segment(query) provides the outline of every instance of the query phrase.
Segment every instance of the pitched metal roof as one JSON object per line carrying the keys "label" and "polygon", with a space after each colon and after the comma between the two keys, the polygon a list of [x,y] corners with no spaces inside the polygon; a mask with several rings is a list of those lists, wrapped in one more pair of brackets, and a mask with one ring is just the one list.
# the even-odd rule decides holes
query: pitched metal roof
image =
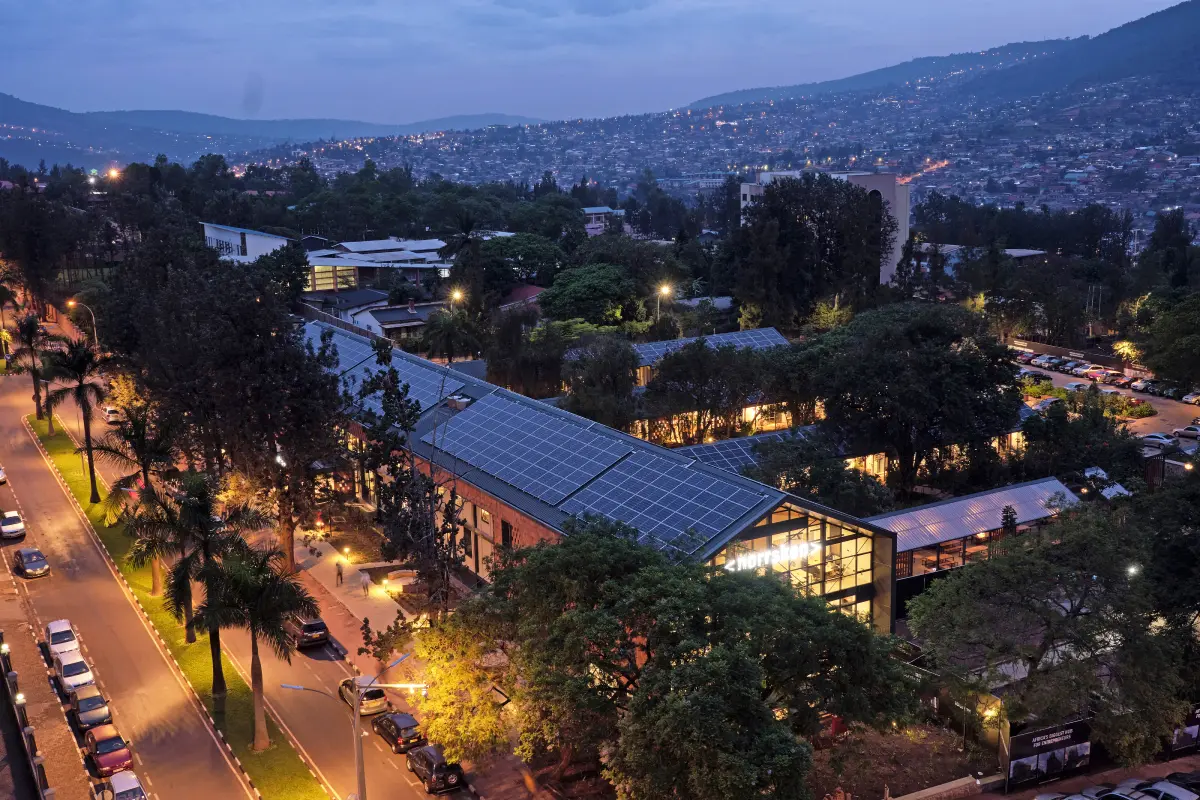
{"label": "pitched metal roof", "polygon": [[638,344],[633,345],[641,366],[653,365],[669,353],[674,352],[693,342],[703,339],[709,347],[720,347],[730,345],[740,348],[765,349],[788,344],[788,340],[774,328],[757,329],[719,334],[703,337],[696,337]]}
{"label": "pitched metal roof", "polygon": [[1018,524],[1025,524],[1054,516],[1059,508],[1076,504],[1080,501],[1065,485],[1055,478],[1045,478],[930,504],[911,509],[896,511],[868,518],[866,522],[896,533],[898,553],[1001,528],[1003,509],[1010,505],[1015,510]]}

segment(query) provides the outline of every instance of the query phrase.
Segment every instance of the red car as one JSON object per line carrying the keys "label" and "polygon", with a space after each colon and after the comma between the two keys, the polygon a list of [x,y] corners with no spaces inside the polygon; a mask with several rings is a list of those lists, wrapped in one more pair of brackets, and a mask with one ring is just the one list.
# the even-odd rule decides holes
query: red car
{"label": "red car", "polygon": [[1025,364],[1029,364],[1035,356],[1035,354],[1028,352],[1022,352],[1017,354],[1015,358],[1020,363]]}
{"label": "red car", "polygon": [[132,767],[132,753],[128,745],[119,733],[114,724],[96,726],[85,734],[85,747],[88,755],[101,777],[108,777],[116,773]]}

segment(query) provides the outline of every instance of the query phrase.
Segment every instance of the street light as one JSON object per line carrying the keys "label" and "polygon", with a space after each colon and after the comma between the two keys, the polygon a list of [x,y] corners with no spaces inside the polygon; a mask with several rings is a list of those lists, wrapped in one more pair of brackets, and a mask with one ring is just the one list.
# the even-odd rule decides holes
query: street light
{"label": "street light", "polygon": [[[412,653],[407,653],[388,665],[366,684],[360,684],[357,678],[353,679],[355,690],[355,701],[353,709],[353,730],[357,783],[357,800],[367,800],[367,793],[365,775],[365,763],[363,758],[361,724],[361,698],[368,688],[411,688],[417,684],[383,684],[377,683],[379,677],[408,658]],[[323,690],[292,684],[280,684],[283,689],[314,692],[330,698],[337,702],[337,698]]]}
{"label": "street light", "polygon": [[79,306],[84,308],[89,311],[93,323],[94,337],[97,352],[100,352],[100,343],[98,333],[98,327],[94,313],[90,307],[71,298],[67,303],[68,307],[72,308]]}
{"label": "street light", "polygon": [[656,298],[656,324],[659,320],[660,316],[662,298],[671,296],[671,288],[669,284],[664,283],[659,288]]}
{"label": "street light", "polygon": [[452,306],[462,302],[464,298],[464,294],[462,290],[457,288],[451,291],[451,298]]}

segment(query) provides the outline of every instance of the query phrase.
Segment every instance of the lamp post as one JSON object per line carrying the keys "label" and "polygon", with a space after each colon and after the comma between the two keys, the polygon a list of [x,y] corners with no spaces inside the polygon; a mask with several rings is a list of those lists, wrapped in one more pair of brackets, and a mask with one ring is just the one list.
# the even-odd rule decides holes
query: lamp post
{"label": "lamp post", "polygon": [[660,320],[661,302],[663,297],[667,297],[671,294],[671,289],[670,285],[664,283],[659,288],[656,298],[656,323]]}
{"label": "lamp post", "polygon": [[453,307],[462,302],[464,298],[464,294],[462,290],[457,288],[452,290],[450,296],[452,308]]}
{"label": "lamp post", "polygon": [[94,339],[97,352],[100,352],[100,342],[98,334],[98,327],[94,313],[90,307],[73,299],[67,301],[68,307],[72,308],[79,306],[84,308],[89,311],[93,323]]}
{"label": "lamp post", "polygon": [[[353,708],[353,730],[357,788],[356,800],[367,800],[367,792],[365,776],[365,763],[363,758],[361,724],[361,699],[368,688],[386,688],[390,687],[411,688],[414,684],[381,684],[377,683],[379,677],[408,658],[412,653],[407,653],[387,666],[368,682],[364,684],[359,682],[358,678],[353,679],[355,688],[355,702]],[[280,684],[283,689],[318,693],[337,701],[334,696],[323,690],[292,684]]]}

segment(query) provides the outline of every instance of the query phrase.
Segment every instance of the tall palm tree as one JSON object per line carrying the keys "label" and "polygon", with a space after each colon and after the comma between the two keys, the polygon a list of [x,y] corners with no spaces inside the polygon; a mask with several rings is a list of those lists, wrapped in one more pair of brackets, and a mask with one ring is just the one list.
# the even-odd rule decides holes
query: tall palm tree
{"label": "tall palm tree", "polygon": [[440,355],[447,358],[447,363],[452,363],[455,356],[476,352],[480,345],[475,326],[467,312],[459,309],[437,311],[429,316],[422,332],[422,340],[428,352],[434,356]]}
{"label": "tall palm tree", "polygon": [[[125,473],[112,483],[110,492],[105,499],[106,510],[111,513],[125,507],[127,520],[152,512],[157,489],[153,480],[175,467],[180,456],[178,427],[170,421],[156,417],[148,406],[138,405],[126,408],[119,426],[103,434],[93,445],[93,453],[97,460]],[[161,596],[163,589],[163,558],[151,555],[152,596]],[[131,506],[124,502],[130,494],[137,494],[137,502]],[[127,530],[135,529],[130,525]]]}
{"label": "tall palm tree", "polygon": [[[160,527],[148,537],[176,548],[177,559],[168,574],[165,594],[167,609],[179,619],[186,619],[188,630],[188,641],[195,642],[195,628],[204,628],[208,631],[213,673],[212,690],[215,709],[223,712],[226,687],[221,661],[220,629],[229,625],[232,618],[223,600],[223,559],[245,553],[248,546],[243,535],[267,526],[269,522],[267,515],[249,506],[227,506],[222,513],[218,513],[215,484],[207,475],[190,472],[182,478],[179,491],[170,497],[165,493],[157,495]],[[197,582],[205,588],[204,606],[192,613],[192,582]]]}
{"label": "tall palm tree", "polygon": [[[36,314],[30,313],[18,320],[16,327],[18,346],[13,353],[13,357],[17,364],[29,372],[33,381],[36,418],[40,420],[44,418],[42,399],[42,364],[46,348],[52,339],[43,330],[41,322]],[[49,432],[53,435],[53,424],[51,419]]]}
{"label": "tall palm tree", "polygon": [[[254,731],[253,750],[262,751],[270,746],[265,710],[264,688],[259,648],[260,639],[281,659],[289,663],[297,643],[288,628],[289,620],[302,617],[316,616],[319,612],[318,604],[301,584],[295,574],[287,572],[287,558],[283,551],[272,547],[267,549],[248,548],[245,553],[223,560],[221,608],[214,614],[223,618],[228,625],[245,628],[249,632],[251,641],[251,679],[254,708]],[[208,616],[207,601],[196,613],[201,617]]]}
{"label": "tall palm tree", "polygon": [[445,244],[438,252],[440,257],[444,259],[451,259],[480,239],[475,216],[468,211],[462,210],[456,214],[453,224],[448,227],[443,235]]}
{"label": "tall palm tree", "polygon": [[106,393],[102,382],[101,359],[85,339],[77,339],[69,342],[64,350],[51,352],[49,360],[53,368],[53,376],[68,385],[47,392],[48,413],[53,414],[53,409],[70,398],[74,400],[81,415],[91,490],[90,502],[94,504],[101,502],[96,479],[91,431],[91,422],[95,408],[103,402]]}

